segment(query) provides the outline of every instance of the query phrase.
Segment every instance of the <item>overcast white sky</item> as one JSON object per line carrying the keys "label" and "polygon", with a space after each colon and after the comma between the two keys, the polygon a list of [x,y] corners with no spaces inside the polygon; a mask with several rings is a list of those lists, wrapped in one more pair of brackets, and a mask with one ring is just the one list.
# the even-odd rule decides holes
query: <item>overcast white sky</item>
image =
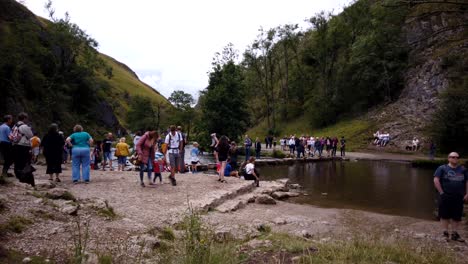
{"label": "overcast white sky", "polygon": [[[304,20],[323,10],[337,12],[341,11],[342,7],[349,4],[351,0],[290,0],[239,0],[235,1],[217,0],[162,0],[115,0],[111,1],[95,0],[54,0],[53,4],[57,17],[63,17],[65,12],[69,12],[72,21],[100,43],[99,51],[111,56],[132,68],[142,80],[167,97],[175,90],[183,90],[198,98],[198,92],[208,86],[208,75],[214,54],[231,42],[240,53],[257,37],[260,26],[267,29],[281,25],[299,23],[303,28],[308,26]],[[46,0],[24,0],[25,5],[37,15],[47,17],[44,7]]]}

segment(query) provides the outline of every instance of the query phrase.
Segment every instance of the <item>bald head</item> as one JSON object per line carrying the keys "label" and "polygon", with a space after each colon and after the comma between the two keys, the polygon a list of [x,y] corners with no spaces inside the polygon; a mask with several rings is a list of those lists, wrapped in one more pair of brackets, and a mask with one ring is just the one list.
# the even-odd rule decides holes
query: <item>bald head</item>
{"label": "bald head", "polygon": [[448,158],[449,164],[454,166],[458,164],[459,158],[459,154],[456,152],[451,152],[448,156]]}

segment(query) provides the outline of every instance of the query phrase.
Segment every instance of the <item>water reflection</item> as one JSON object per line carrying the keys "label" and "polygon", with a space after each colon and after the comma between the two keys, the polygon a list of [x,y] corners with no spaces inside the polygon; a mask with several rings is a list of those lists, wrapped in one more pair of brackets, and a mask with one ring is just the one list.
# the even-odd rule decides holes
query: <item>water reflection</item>
{"label": "water reflection", "polygon": [[428,219],[433,218],[435,192],[433,187],[432,170],[413,168],[407,163],[372,161],[361,161],[357,162],[321,162],[284,166],[262,167],[261,172],[265,179],[274,179],[287,177],[303,186],[309,195],[292,200],[299,203],[313,204],[324,207],[345,208],[352,208],[390,214],[409,216]]}

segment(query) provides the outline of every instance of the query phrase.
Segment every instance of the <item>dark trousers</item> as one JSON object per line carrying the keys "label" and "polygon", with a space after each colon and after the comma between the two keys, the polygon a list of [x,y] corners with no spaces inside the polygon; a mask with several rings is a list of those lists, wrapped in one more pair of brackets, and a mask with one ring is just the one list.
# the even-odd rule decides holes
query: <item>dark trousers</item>
{"label": "dark trousers", "polygon": [[341,147],[341,156],[344,157],[345,155],[345,147],[343,147],[345,146]]}
{"label": "dark trousers", "polygon": [[22,182],[27,183],[32,185],[33,187],[35,184],[34,177],[32,171],[30,170],[26,173],[22,170],[24,170],[26,166],[30,165],[31,161],[31,147],[24,146],[18,145],[14,145],[13,147],[14,159],[14,163],[15,167],[14,168],[15,175],[21,183]]}
{"label": "dark trousers", "polygon": [[5,174],[7,173],[9,169],[13,162],[13,153],[11,144],[6,142],[0,142],[0,151],[3,157],[4,161],[4,163],[2,173]]}

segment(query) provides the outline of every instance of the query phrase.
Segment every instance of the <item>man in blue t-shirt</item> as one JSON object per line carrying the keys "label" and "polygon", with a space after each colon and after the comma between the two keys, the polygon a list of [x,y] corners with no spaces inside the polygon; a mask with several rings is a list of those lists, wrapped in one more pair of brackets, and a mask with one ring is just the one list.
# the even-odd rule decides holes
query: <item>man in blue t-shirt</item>
{"label": "man in blue t-shirt", "polygon": [[4,118],[4,122],[0,127],[0,151],[3,157],[4,161],[4,163],[2,173],[0,177],[14,176],[12,174],[8,175],[8,171],[10,167],[13,162],[13,158],[12,145],[10,141],[9,136],[11,132],[11,126],[13,122],[13,119],[11,115],[5,115]]}
{"label": "man in blue t-shirt", "polygon": [[[468,172],[466,168],[458,164],[459,158],[459,153],[453,152],[448,155],[448,164],[439,166],[434,175],[434,185],[440,195],[439,200],[439,216],[444,230],[443,234],[447,238],[455,241],[464,242],[464,241],[457,232],[463,211],[464,201],[468,201]],[[451,226],[451,236],[449,232],[449,223]]]}

